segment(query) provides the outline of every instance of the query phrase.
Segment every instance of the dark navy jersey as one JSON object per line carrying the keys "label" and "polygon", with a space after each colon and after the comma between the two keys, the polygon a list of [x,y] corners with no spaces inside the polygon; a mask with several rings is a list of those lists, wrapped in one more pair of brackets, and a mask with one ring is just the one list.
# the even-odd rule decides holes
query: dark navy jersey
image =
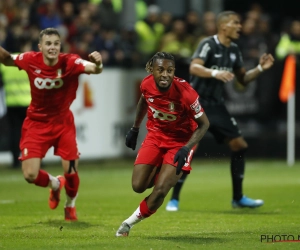
{"label": "dark navy jersey", "polygon": [[[236,44],[232,42],[229,47],[226,47],[220,43],[216,35],[205,38],[201,41],[198,46],[192,57],[192,59],[198,58],[204,60],[204,67],[212,69],[220,70],[224,70],[232,72],[235,70],[243,67],[243,61],[240,50]],[[221,81],[214,78],[201,78],[192,75],[190,79],[191,86],[197,91],[200,97],[200,100],[203,105],[211,105],[224,103],[224,85],[225,83]]]}

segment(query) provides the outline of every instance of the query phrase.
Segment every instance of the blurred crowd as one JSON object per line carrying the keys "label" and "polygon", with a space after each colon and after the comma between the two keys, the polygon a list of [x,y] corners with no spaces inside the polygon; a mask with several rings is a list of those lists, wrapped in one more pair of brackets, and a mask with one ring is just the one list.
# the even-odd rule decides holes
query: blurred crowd
{"label": "blurred crowd", "polygon": [[[157,51],[166,51],[174,54],[179,65],[187,65],[192,54],[197,45],[203,38],[216,33],[216,13],[208,11],[200,15],[195,11],[188,11],[184,17],[174,17],[172,13],[160,10],[159,6],[151,4],[151,1],[136,0],[136,22],[132,24],[124,24],[121,19],[122,9],[122,0],[24,0],[20,1],[14,0],[0,1],[0,45],[11,52],[21,52],[31,50],[38,50],[37,44],[40,30],[49,27],[54,27],[59,30],[63,43],[63,52],[76,53],[86,60],[89,53],[95,50],[99,51],[102,55],[105,66],[129,67],[144,66],[149,57]],[[265,52],[273,53],[277,59],[283,59],[288,53],[300,53],[300,20],[291,20],[274,32],[272,28],[272,20],[259,4],[255,4],[245,13],[240,13],[243,27],[240,39],[237,42],[241,49],[245,60],[258,60],[259,55]]]}

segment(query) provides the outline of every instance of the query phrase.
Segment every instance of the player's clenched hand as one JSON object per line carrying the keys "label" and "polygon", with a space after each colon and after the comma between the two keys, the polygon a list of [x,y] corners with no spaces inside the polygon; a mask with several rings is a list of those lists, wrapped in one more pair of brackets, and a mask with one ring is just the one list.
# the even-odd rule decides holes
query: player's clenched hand
{"label": "player's clenched hand", "polygon": [[132,150],[135,150],[137,142],[138,132],[139,134],[139,128],[136,128],[132,127],[128,132],[126,136],[126,140],[125,143],[127,147],[132,148]]}
{"label": "player's clenched hand", "polygon": [[176,175],[179,175],[181,171],[181,170],[185,163],[187,159],[189,152],[190,151],[188,147],[184,146],[183,147],[179,149],[174,158],[174,163],[178,162],[177,164],[176,171]]}
{"label": "player's clenched hand", "polygon": [[234,74],[228,71],[220,70],[215,77],[215,78],[224,82],[225,83],[233,80],[234,76]]}
{"label": "player's clenched hand", "polygon": [[268,69],[273,65],[274,61],[274,59],[272,55],[271,54],[267,54],[265,53],[260,57],[259,64],[262,66],[263,70],[267,70]]}
{"label": "player's clenched hand", "polygon": [[97,65],[101,65],[102,63],[102,58],[100,53],[96,51],[93,52],[88,55],[90,61],[96,64]]}

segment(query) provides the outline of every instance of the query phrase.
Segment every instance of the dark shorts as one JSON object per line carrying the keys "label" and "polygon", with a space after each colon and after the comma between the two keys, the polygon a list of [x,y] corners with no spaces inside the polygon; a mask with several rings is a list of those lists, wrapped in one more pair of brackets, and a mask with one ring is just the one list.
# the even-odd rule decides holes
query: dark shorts
{"label": "dark shorts", "polygon": [[240,131],[234,118],[229,113],[225,105],[205,106],[203,105],[204,110],[208,118],[210,123],[209,132],[211,132],[215,138],[218,143],[223,143],[225,138],[236,138],[241,136],[241,131]]}

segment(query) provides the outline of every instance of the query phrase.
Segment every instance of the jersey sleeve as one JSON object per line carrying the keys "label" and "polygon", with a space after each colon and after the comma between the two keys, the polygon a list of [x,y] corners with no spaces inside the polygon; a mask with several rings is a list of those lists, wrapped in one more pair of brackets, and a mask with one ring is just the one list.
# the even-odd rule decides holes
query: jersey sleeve
{"label": "jersey sleeve", "polygon": [[186,99],[186,106],[190,115],[191,116],[195,119],[201,117],[204,112],[204,110],[199,101],[199,96],[195,90],[191,89],[189,94]]}
{"label": "jersey sleeve", "polygon": [[240,50],[237,48],[236,55],[236,60],[233,66],[233,69],[238,69],[244,67],[243,58]]}
{"label": "jersey sleeve", "polygon": [[20,69],[22,69],[26,71],[28,70],[28,67],[33,56],[32,52],[27,52],[19,54],[14,54],[12,55],[12,59],[13,59],[16,66]]}
{"label": "jersey sleeve", "polygon": [[85,66],[89,62],[79,57],[78,55],[71,54],[69,55],[67,63],[68,67],[72,72],[74,74],[81,75],[79,74],[85,73]]}
{"label": "jersey sleeve", "polygon": [[141,82],[140,86],[140,90],[143,97],[144,96],[145,97],[147,89],[146,91],[146,88],[145,79]]}
{"label": "jersey sleeve", "polygon": [[211,47],[211,45],[209,41],[205,39],[206,40],[201,41],[199,44],[192,57],[192,59],[198,58],[204,60],[202,61],[206,62],[210,56],[212,52]]}

